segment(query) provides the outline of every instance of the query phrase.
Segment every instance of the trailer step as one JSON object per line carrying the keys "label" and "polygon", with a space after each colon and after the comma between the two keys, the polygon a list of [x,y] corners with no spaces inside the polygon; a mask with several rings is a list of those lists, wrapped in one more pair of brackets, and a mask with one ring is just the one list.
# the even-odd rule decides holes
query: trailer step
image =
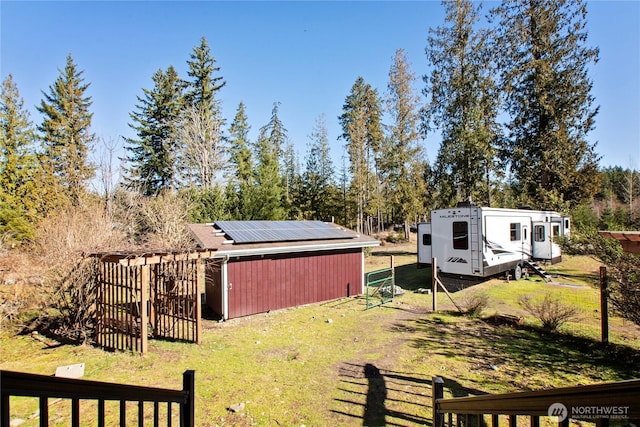
{"label": "trailer step", "polygon": [[546,282],[550,282],[552,280],[552,276],[541,267],[537,262],[531,261],[525,261],[525,265],[530,268],[538,275],[543,278]]}

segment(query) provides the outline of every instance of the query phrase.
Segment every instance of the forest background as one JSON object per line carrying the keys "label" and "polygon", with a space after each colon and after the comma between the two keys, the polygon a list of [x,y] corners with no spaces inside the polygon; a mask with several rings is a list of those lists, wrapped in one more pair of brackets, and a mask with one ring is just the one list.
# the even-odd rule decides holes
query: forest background
{"label": "forest background", "polygon": [[[397,49],[390,63],[387,88],[375,88],[359,76],[346,95],[339,118],[318,116],[309,135],[305,153],[300,157],[280,116],[281,103],[274,101],[269,121],[261,125],[256,139],[250,139],[251,125],[243,101],[238,104],[233,120],[223,118],[221,92],[227,83],[206,38],[202,37],[190,52],[185,52],[186,75],[180,75],[172,64],[153,73],[149,88],[142,88],[128,122],[134,136],[116,139],[93,133],[90,86],[71,53],[36,107],[42,120],[34,125],[11,73],[3,80],[0,110],[0,232],[4,248],[37,243],[51,226],[86,212],[95,221],[100,216],[113,231],[107,240],[93,242],[93,250],[117,247],[178,247],[191,244],[183,224],[228,219],[313,219],[333,221],[367,234],[379,233],[392,226],[404,228],[407,238],[411,224],[428,219],[429,210],[470,200],[486,206],[547,208],[571,214],[578,229],[638,229],[638,174],[636,168],[619,166],[600,167],[596,144],[587,137],[596,127],[598,108],[589,68],[599,60],[599,49],[587,45],[587,5],[583,2],[540,2],[532,4],[514,0],[484,5],[467,1],[443,2],[444,19],[441,25],[429,29],[425,52],[430,73],[417,77],[403,49]],[[339,165],[330,150],[326,121],[336,119],[341,127]],[[427,159],[424,141],[429,134],[440,137],[435,159]],[[118,150],[123,139],[125,152]]]}

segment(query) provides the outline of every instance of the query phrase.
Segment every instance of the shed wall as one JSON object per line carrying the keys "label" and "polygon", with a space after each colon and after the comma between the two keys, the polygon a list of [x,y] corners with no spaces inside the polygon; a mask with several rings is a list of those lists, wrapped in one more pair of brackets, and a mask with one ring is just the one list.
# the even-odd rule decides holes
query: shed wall
{"label": "shed wall", "polygon": [[239,317],[273,310],[329,300],[362,293],[362,252],[360,248],[336,251],[284,254],[237,258],[228,260],[228,290],[229,318]]}

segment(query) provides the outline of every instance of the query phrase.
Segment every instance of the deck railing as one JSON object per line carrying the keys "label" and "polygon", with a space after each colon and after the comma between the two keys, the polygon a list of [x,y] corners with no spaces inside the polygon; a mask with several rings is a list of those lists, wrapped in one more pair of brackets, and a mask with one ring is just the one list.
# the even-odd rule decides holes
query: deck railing
{"label": "deck railing", "polygon": [[[640,419],[640,380],[636,380],[526,392],[481,395],[477,396],[443,399],[444,383],[443,378],[435,377],[432,382],[433,402],[433,427],[473,426],[471,425],[498,427],[501,418],[508,420],[508,426],[518,426],[518,416],[529,417],[531,427],[539,426],[541,417],[549,417],[562,426],[568,426],[570,419],[592,421],[601,426],[607,426],[610,419],[636,420]],[[485,414],[491,418],[485,419]]]}
{"label": "deck railing", "polygon": [[[118,418],[120,426],[131,426],[131,419],[127,417],[127,402],[137,403],[137,426],[159,426],[161,407],[167,406],[162,409],[167,426],[172,426],[172,406],[178,406],[179,423],[180,427],[194,427],[194,406],[195,372],[190,370],[183,373],[183,390],[175,390],[118,384],[7,371],[0,371],[0,393],[1,397],[0,422],[2,427],[9,427],[11,420],[11,396],[35,397],[39,399],[39,423],[41,427],[49,425],[49,399],[66,399],[71,401],[70,415],[71,426],[87,425],[80,418],[80,402],[88,400],[97,402],[97,415],[90,418],[97,418],[97,426],[105,426],[105,402],[114,401],[119,402]],[[153,414],[147,414],[145,420],[145,403],[153,404]]]}

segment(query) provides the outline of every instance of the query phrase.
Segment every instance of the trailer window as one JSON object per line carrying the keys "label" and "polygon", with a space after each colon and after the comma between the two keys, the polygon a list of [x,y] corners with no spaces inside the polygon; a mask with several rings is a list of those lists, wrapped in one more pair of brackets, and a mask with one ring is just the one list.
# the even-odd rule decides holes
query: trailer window
{"label": "trailer window", "polygon": [[422,239],[422,245],[425,246],[431,246],[432,242],[431,244],[432,237],[431,234],[423,234]]}
{"label": "trailer window", "polygon": [[510,240],[513,241],[520,241],[521,239],[521,224],[519,223],[511,223],[510,226]]}
{"label": "trailer window", "polygon": [[552,228],[552,236],[555,237],[559,236],[560,234],[560,226],[556,224],[554,224]]}
{"label": "trailer window", "polygon": [[539,242],[544,242],[545,240],[545,226],[541,225],[536,225],[534,228],[534,241]]}
{"label": "trailer window", "polygon": [[468,222],[453,222],[453,248],[458,249],[467,250],[469,246],[468,243]]}

